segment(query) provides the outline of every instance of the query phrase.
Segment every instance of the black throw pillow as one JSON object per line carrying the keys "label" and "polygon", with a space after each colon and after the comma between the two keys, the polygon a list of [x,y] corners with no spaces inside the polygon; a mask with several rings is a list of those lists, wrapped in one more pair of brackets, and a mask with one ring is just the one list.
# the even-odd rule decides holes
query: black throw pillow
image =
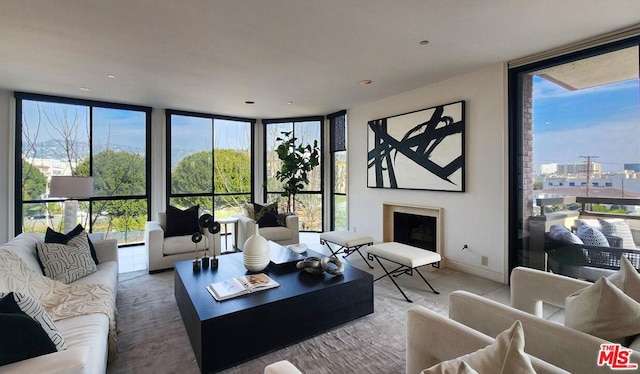
{"label": "black throw pillow", "polygon": [[262,205],[255,203],[253,203],[255,215],[259,227],[276,227],[281,226],[278,221],[277,203],[273,203],[268,205]]}
{"label": "black throw pillow", "polygon": [[199,205],[197,205],[184,210],[172,206],[168,206],[166,214],[166,226],[165,237],[191,235],[196,232],[199,232],[198,220],[199,216]]}
{"label": "black throw pillow", "polygon": [[[48,340],[53,346],[54,351],[61,351],[67,349],[64,339],[55,325],[53,321],[44,308],[34,299],[28,295],[17,292],[9,292],[8,294],[0,293],[2,297],[0,300],[0,314],[15,314],[25,316],[36,322],[45,335]],[[0,337],[6,336],[6,329],[0,329]],[[1,337],[0,342],[5,342]],[[7,348],[1,347],[2,351]],[[44,344],[48,347],[48,343]]]}
{"label": "black throw pillow", "polygon": [[46,354],[52,353],[57,351],[55,346],[50,339],[39,323],[23,313],[0,313],[0,366],[5,365]]}
{"label": "black throw pillow", "polygon": [[[47,228],[45,236],[45,243],[51,243],[66,244],[72,239],[84,231],[83,225],[79,224],[72,230],[66,234],[54,231],[54,230],[48,227]],[[95,249],[87,234],[87,238],[92,258],[96,265],[99,263]],[[42,268],[44,272],[44,268],[41,263]]]}

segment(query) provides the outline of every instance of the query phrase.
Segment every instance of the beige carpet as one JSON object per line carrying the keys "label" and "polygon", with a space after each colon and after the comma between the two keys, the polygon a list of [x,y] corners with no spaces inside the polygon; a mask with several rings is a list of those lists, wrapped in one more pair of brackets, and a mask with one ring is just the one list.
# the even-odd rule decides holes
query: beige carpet
{"label": "beige carpet", "polygon": [[[318,336],[228,369],[223,373],[262,373],[265,366],[278,360],[287,359],[305,373],[405,373],[405,328],[406,310],[415,305],[423,305],[446,316],[446,306],[409,293],[416,303],[407,304],[389,280],[385,279],[374,283],[374,313]],[[141,272],[121,274],[117,302],[119,313],[119,357],[107,369],[107,374],[126,373],[199,373],[199,369],[177,307],[173,292],[173,271],[151,275]],[[314,310],[309,310],[309,318],[313,317]]]}

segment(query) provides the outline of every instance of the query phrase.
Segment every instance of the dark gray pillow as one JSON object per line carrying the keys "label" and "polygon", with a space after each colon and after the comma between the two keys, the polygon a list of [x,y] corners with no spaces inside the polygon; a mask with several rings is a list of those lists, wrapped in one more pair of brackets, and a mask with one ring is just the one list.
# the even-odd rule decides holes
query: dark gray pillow
{"label": "dark gray pillow", "polygon": [[199,204],[184,210],[172,206],[168,206],[166,216],[167,221],[166,226],[165,237],[191,235],[196,232],[199,232],[198,220],[199,216]]}
{"label": "dark gray pillow", "polygon": [[56,347],[43,329],[39,323],[22,313],[0,313],[0,366],[51,353],[56,352]]}
{"label": "dark gray pillow", "polygon": [[550,227],[549,234],[550,237],[556,240],[561,241],[572,244],[584,244],[580,238],[565,227],[561,225],[555,224]]}
{"label": "dark gray pillow", "polygon": [[273,203],[268,205],[262,205],[255,203],[253,205],[256,219],[259,227],[276,227],[281,226],[279,222],[278,215],[277,204]]}
{"label": "dark gray pillow", "polygon": [[67,349],[65,340],[63,339],[53,321],[42,305],[39,304],[35,299],[28,295],[17,292],[10,292],[7,294],[0,293],[0,313],[19,313],[27,316],[38,323],[45,332],[56,349],[60,351]]}

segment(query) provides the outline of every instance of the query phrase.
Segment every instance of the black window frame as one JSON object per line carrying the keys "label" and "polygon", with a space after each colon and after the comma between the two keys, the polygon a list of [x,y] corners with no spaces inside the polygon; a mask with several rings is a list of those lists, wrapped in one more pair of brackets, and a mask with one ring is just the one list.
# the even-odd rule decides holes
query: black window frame
{"label": "black window frame", "polygon": [[[82,99],[59,96],[15,91],[14,96],[16,101],[15,136],[15,142],[14,165],[15,169],[14,204],[15,208],[14,217],[14,232],[16,236],[22,232],[23,212],[22,206],[25,202],[22,197],[23,192],[21,187],[22,183],[22,122],[23,100],[46,102],[59,104],[85,106],[89,107],[90,124],[89,129],[89,149],[90,175],[94,174],[93,163],[93,108],[97,107],[102,108],[145,112],[145,124],[145,195],[119,195],[115,197],[93,197],[80,200],[89,202],[89,215],[92,216],[92,206],[94,202],[99,201],[138,199],[145,199],[147,203],[147,220],[150,215],[152,198],[151,191],[151,124],[152,108],[146,106]],[[50,200],[27,200],[30,203],[44,203]],[[91,232],[94,224],[89,220],[90,225],[85,229]],[[135,245],[128,244],[120,246]]]}
{"label": "black window frame", "polygon": [[[237,117],[198,112],[169,109],[165,109],[166,139],[165,145],[166,149],[166,166],[165,164],[166,182],[165,207],[169,207],[171,198],[190,197],[211,197],[214,205],[216,196],[235,195],[249,195],[250,201],[254,201],[255,193],[254,189],[255,173],[255,127],[257,120],[252,118]],[[212,143],[211,148],[213,165],[215,165],[214,150],[215,137],[213,129],[215,128],[215,120],[226,120],[250,123],[250,142],[251,156],[250,160],[251,166],[251,189],[249,193],[216,193],[215,188],[212,189],[212,193],[173,193],[171,187],[172,180],[171,165],[171,115],[211,119],[212,123]],[[214,186],[214,173],[212,173],[212,187]]]}
{"label": "black window frame", "polygon": [[[330,172],[329,197],[329,205],[330,229],[331,231],[335,230],[336,212],[335,206],[336,200],[336,196],[342,196],[347,197],[347,192],[336,192],[335,187],[336,178],[335,169],[336,164],[335,159],[335,153],[339,151],[343,151],[347,152],[347,110],[343,110],[327,115],[329,123],[329,155],[330,163],[329,168]],[[336,140],[336,135],[337,119],[343,116],[344,126],[344,142],[343,147],[339,147]]]}
{"label": "black window frame", "polygon": [[[293,136],[295,136],[295,123],[302,122],[307,122],[318,121],[320,125],[319,146],[321,158],[320,167],[320,191],[302,191],[300,195],[320,195],[321,199],[321,213],[320,232],[324,231],[325,223],[326,200],[325,193],[325,163],[323,158],[324,150],[325,116],[307,116],[305,117],[282,118],[270,119],[262,119],[263,135],[262,139],[263,145],[263,184],[262,195],[263,201],[268,201],[268,195],[283,192],[281,191],[268,191],[267,182],[267,134],[266,127],[271,124],[289,123],[293,123]],[[307,230],[299,230],[302,232],[311,232]],[[295,201],[293,209],[295,212]]]}

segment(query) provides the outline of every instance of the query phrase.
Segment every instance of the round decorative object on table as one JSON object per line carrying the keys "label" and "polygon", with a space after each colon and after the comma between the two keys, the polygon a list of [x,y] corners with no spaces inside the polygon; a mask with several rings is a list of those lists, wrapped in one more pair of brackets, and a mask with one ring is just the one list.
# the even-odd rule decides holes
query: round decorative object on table
{"label": "round decorative object on table", "polygon": [[295,266],[299,269],[302,269],[307,272],[311,274],[322,274],[323,270],[321,264],[321,259],[318,257],[308,257],[303,260],[298,262]]}
{"label": "round decorative object on table", "polygon": [[211,214],[205,213],[199,217],[198,222],[199,227],[208,228],[213,221],[213,218]]}
{"label": "round decorative object on table", "polygon": [[[342,274],[344,270],[344,266],[338,258],[334,256],[328,257],[323,257],[321,261],[321,266],[323,270],[332,275],[338,275]],[[335,267],[328,265],[330,264],[336,265]]]}
{"label": "round decorative object on table", "polygon": [[256,222],[254,230],[254,234],[248,238],[244,244],[243,251],[243,259],[245,267],[250,271],[257,272],[264,270],[269,265],[270,259],[270,248],[267,240],[259,234],[259,227]]}
{"label": "round decorative object on table", "polygon": [[300,243],[296,244],[292,244],[285,247],[295,253],[302,253],[306,252],[308,248],[306,244],[304,243]]}
{"label": "round decorative object on table", "polygon": [[208,226],[208,229],[210,233],[215,234],[219,233],[221,228],[220,223],[216,221],[212,221]]}
{"label": "round decorative object on table", "polygon": [[201,267],[201,263],[199,259],[198,258],[198,243],[202,240],[202,236],[200,232],[196,232],[192,235],[191,239],[192,241],[195,245],[195,258],[193,262],[193,271],[196,272],[200,271]]}
{"label": "round decorative object on table", "polygon": [[[299,269],[302,269],[307,272],[313,274],[321,274],[325,271],[332,275],[339,275],[343,273],[344,267],[342,263],[338,258],[334,256],[324,257],[321,259],[318,257],[308,257],[303,260],[298,262],[295,266]],[[329,264],[333,264],[335,266],[330,266]]]}

